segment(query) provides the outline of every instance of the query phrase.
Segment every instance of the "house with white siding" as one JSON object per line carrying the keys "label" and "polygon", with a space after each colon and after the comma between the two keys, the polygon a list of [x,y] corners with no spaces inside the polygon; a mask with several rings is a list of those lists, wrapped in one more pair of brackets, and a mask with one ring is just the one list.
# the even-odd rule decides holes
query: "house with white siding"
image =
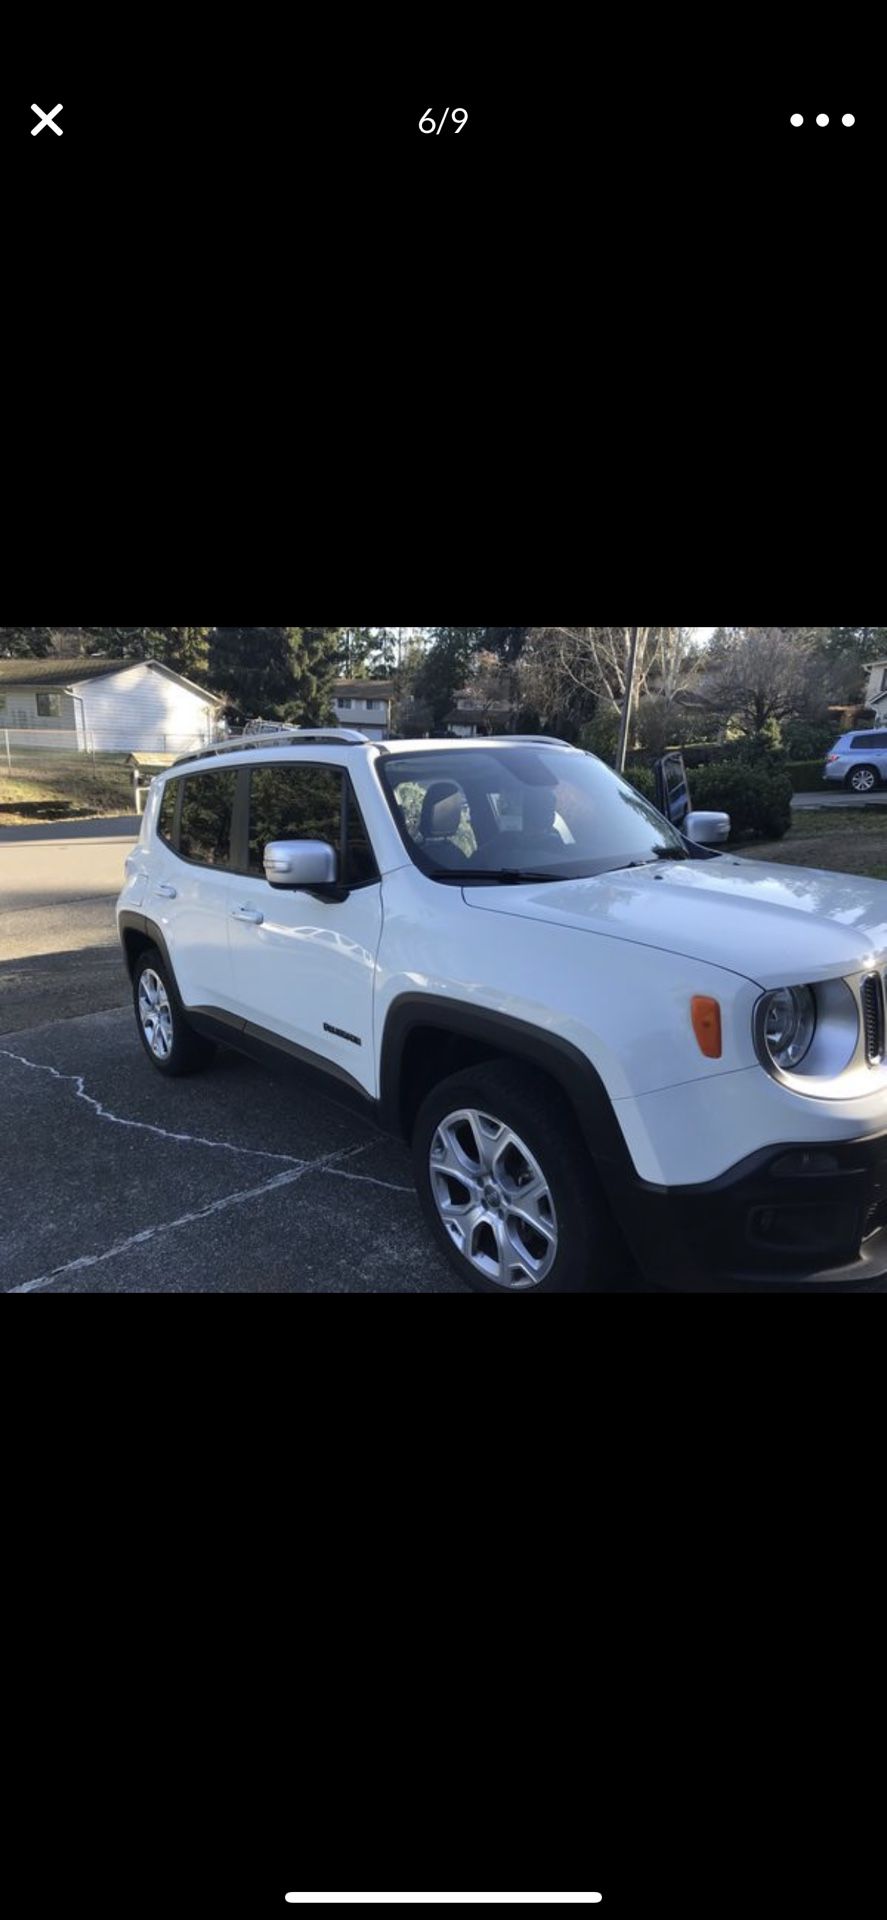
{"label": "house with white siding", "polygon": [[876,718],[876,724],[880,725],[887,717],[887,660],[882,659],[868,664],[866,668],[869,676],[865,698],[865,705],[872,709]]}
{"label": "house with white siding", "polygon": [[394,694],[393,684],[390,680],[350,679],[343,678],[336,681],[333,692],[333,701],[336,718],[343,726],[353,728],[373,739],[389,738],[391,706]]}
{"label": "house with white siding", "polygon": [[155,661],[129,662],[84,657],[66,660],[0,660],[0,747],[5,733],[12,747],[66,751],[179,753],[198,748],[223,734],[221,698]]}

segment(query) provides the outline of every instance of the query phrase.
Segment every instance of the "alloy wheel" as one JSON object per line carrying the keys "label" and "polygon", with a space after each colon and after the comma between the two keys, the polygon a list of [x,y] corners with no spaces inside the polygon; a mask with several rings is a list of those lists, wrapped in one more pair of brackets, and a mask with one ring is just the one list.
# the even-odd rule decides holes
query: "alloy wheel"
{"label": "alloy wheel", "polygon": [[462,1109],[441,1120],[432,1139],[429,1166],[432,1193],[440,1219],[459,1252],[487,1280],[511,1292],[531,1290],[544,1282],[554,1265],[558,1249],[558,1222],[549,1183],[529,1148],[515,1131],[493,1116],[474,1109]]}
{"label": "alloy wheel", "polygon": [[163,980],[154,970],[146,968],[139,982],[139,1015],[143,1031],[152,1055],[162,1061],[170,1058],[173,1042],[173,1022],[171,1005]]}

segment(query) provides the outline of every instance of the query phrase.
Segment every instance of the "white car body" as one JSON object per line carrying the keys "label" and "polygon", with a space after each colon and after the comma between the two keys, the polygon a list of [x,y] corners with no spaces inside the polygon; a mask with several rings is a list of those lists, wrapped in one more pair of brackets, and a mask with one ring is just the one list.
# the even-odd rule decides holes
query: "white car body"
{"label": "white car body", "polygon": [[[849,1189],[844,1167],[859,1162],[865,1173],[854,1189],[860,1211],[854,1256],[819,1261],[788,1247],[788,1270],[812,1277],[864,1278],[887,1266],[887,1057],[868,1058],[861,983],[887,970],[887,883],[741,859],[731,852],[542,884],[441,885],[413,861],[379,773],[385,754],[482,753],[493,741],[365,743],[331,733],[320,742],[266,739],[191,759],[154,783],[117,912],[131,959],[140,938],[156,938],[168,956],[185,1010],[240,1039],[278,1039],[284,1049],[358,1090],[384,1117],[398,1098],[387,1053],[394,1029],[423,1015],[456,1032],[502,1032],[501,1048],[534,1058],[569,1061],[572,1088],[586,1062],[595,1099],[582,1112],[582,1128],[636,1258],[654,1273],[662,1207],[675,1194],[682,1224],[670,1259],[705,1285],[720,1184],[761,1212],[768,1194],[806,1201],[818,1150],[835,1160],[835,1205]],[[170,778],[244,767],[321,763],[346,770],[374,851],[379,880],[336,900],[274,887],[264,878],[192,865],[156,836],[159,809]],[[817,994],[840,996],[841,1019],[858,1017],[859,1037],[846,1064],[807,1076],[768,1069],[755,1038],[755,1012],[768,991],[804,984]],[[719,1057],[703,1054],[689,1012],[696,995],[718,1002],[723,1036]],[[784,1266],[776,1247],[763,1256],[725,1253],[724,1272],[778,1279]],[[799,1149],[778,1191],[766,1151]],[[689,1218],[695,1189],[708,1223],[697,1248]],[[650,1229],[634,1230],[646,1202]]]}

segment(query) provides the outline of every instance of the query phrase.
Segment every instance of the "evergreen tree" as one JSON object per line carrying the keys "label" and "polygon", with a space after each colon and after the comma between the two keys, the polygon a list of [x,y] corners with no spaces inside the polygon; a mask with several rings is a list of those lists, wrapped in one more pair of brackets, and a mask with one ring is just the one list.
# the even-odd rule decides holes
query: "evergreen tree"
{"label": "evergreen tree", "polygon": [[210,627],[187,627],[181,628],[143,627],[139,628],[85,628],[92,653],[134,661],[153,659],[188,678],[205,676],[208,668]]}
{"label": "evergreen tree", "polygon": [[416,675],[413,691],[417,701],[431,707],[435,728],[442,729],[453,706],[455,693],[464,685],[468,675],[473,651],[483,645],[484,628],[434,628],[432,645]]}
{"label": "evergreen tree", "polygon": [[203,680],[208,672],[210,626],[199,627],[153,628],[146,629],[147,645],[146,656],[186,677]]}
{"label": "evergreen tree", "polygon": [[52,629],[45,627],[26,627],[24,628],[0,628],[0,657],[8,659],[26,659],[45,658],[53,652]]}
{"label": "evergreen tree", "polygon": [[367,628],[347,628],[341,629],[340,665],[343,676],[350,678],[366,676],[371,670],[369,664],[372,657],[378,650],[378,635],[375,629]]}
{"label": "evergreen tree", "polygon": [[295,726],[322,726],[334,721],[334,686],[342,656],[342,628],[323,629],[302,627],[285,630],[292,636],[294,688],[283,709],[283,716]]}
{"label": "evergreen tree", "polygon": [[215,627],[209,639],[209,685],[227,699],[230,717],[238,722],[264,717],[281,717],[285,706],[296,699],[301,658],[299,647],[301,630],[296,628],[233,628]]}
{"label": "evergreen tree", "polygon": [[88,627],[83,630],[91,655],[136,661],[148,657],[146,638],[148,628]]}
{"label": "evergreen tree", "polygon": [[485,637],[482,644],[485,651],[492,651],[499,655],[505,662],[512,663],[520,657],[530,631],[528,627],[487,628],[483,630]]}

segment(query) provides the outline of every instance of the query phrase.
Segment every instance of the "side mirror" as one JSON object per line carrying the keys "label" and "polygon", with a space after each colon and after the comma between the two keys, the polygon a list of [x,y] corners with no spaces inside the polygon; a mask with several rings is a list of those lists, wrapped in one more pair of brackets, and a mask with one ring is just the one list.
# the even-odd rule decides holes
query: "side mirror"
{"label": "side mirror", "polygon": [[681,825],[681,830],[688,839],[698,845],[715,845],[722,844],[728,840],[731,832],[731,818],[727,813],[697,811],[688,813]]}
{"label": "side mirror", "polygon": [[284,888],[308,889],[336,885],[338,877],[338,855],[327,842],[305,840],[273,842],[266,845],[264,852],[264,867],[266,879],[273,887]]}

